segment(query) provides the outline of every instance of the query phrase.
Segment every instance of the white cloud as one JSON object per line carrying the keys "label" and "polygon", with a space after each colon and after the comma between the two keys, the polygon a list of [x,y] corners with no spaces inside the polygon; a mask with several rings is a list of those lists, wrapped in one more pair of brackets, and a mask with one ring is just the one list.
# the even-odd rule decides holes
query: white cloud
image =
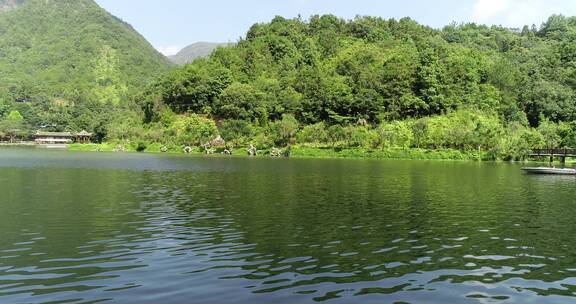
{"label": "white cloud", "polygon": [[473,16],[474,20],[481,22],[489,21],[492,18],[507,11],[509,8],[511,0],[477,0],[474,6],[474,12]]}
{"label": "white cloud", "polygon": [[161,46],[156,48],[158,51],[166,56],[169,56],[177,54],[182,48],[183,47],[177,46]]}
{"label": "white cloud", "polygon": [[574,15],[576,12],[576,1],[572,0],[476,0],[473,10],[473,20],[478,23],[499,24],[511,27],[520,27],[524,25],[539,24],[545,21],[550,15],[555,14]]}

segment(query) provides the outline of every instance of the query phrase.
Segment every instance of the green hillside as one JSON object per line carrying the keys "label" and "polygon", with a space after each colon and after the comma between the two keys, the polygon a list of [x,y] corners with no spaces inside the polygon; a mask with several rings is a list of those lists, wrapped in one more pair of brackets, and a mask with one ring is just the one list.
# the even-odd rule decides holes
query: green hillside
{"label": "green hillside", "polygon": [[0,138],[17,135],[25,137],[39,128],[54,131],[85,129],[97,133],[96,140],[106,137],[109,121],[117,116],[126,116],[134,112],[130,107],[130,96],[156,77],[169,70],[172,64],[160,54],[139,34],[129,25],[100,8],[93,0],[0,0],[0,80]]}
{"label": "green hillside", "polygon": [[[0,91],[15,98],[31,98],[41,93],[66,99],[88,98],[117,103],[131,90],[143,85],[154,76],[167,70],[169,63],[141,36],[128,25],[103,10],[93,0],[27,0],[18,8],[0,14]],[[8,4],[14,1],[2,0]]]}
{"label": "green hillside", "polygon": [[158,128],[167,128],[163,140],[169,142],[176,132],[166,113],[194,112],[216,120],[225,139],[242,147],[252,142],[263,148],[291,144],[344,148],[364,147],[368,149],[409,148],[450,149],[486,153],[491,158],[522,157],[530,148],[545,146],[576,146],[576,57],[576,18],[553,16],[539,28],[525,28],[518,30],[472,24],[450,25],[440,30],[423,26],[408,18],[395,20],[367,17],[345,20],[328,15],[313,17],[309,20],[276,18],[269,23],[254,25],[236,46],[218,49],[208,60],[200,60],[169,73],[140,97],[148,114],[154,133],[148,140],[158,140]]}
{"label": "green hillside", "polygon": [[184,48],[176,54],[168,57],[170,60],[176,64],[182,65],[187,64],[195,60],[195,59],[208,57],[216,48],[221,47],[225,47],[233,45],[232,43],[222,43],[200,42],[196,42]]}

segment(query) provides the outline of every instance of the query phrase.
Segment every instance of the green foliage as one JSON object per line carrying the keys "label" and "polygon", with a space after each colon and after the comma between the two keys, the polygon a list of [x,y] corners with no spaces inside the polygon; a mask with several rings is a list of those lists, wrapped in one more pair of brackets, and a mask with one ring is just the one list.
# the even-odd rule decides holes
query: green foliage
{"label": "green foliage", "polygon": [[25,130],[23,130],[24,125],[23,122],[23,118],[21,114],[16,110],[12,110],[6,117],[0,120],[0,139],[2,138],[6,139],[7,138],[10,142],[14,142],[17,138],[21,139],[27,135]]}
{"label": "green foliage", "polygon": [[371,147],[373,144],[377,135],[375,133],[371,128],[364,126],[354,126],[350,125],[343,128],[343,132],[344,140],[346,144],[346,147]]}
{"label": "green foliage", "polygon": [[297,136],[297,140],[299,143],[316,144],[327,143],[329,138],[326,125],[323,121],[315,124],[304,126]]}
{"label": "green foliage", "polygon": [[375,150],[354,148],[334,150],[332,149],[322,149],[310,147],[298,146],[291,148],[291,157],[304,158],[340,158],[385,159],[403,159],[426,160],[478,160],[478,155],[473,152],[466,152],[450,149],[438,149],[436,150],[416,149],[391,148]]}
{"label": "green foliage", "polygon": [[102,130],[104,137],[107,141],[122,143],[128,143],[134,139],[139,139],[144,132],[144,126],[142,125],[140,116],[130,112],[125,112],[120,115],[115,115],[111,120],[106,126],[105,130]]}
{"label": "green foliage", "polygon": [[[165,98],[160,101],[178,112],[210,113],[221,119],[240,119],[254,122],[265,127],[268,120],[280,120],[283,114],[292,113],[303,125],[321,123],[347,125],[362,119],[374,124],[384,121],[414,119],[448,113],[463,108],[473,108],[502,118],[501,125],[509,121],[528,122],[534,127],[538,126],[541,114],[555,122],[576,120],[575,77],[576,49],[572,47],[570,35],[576,28],[576,19],[553,15],[537,33],[528,29],[521,33],[498,27],[488,27],[474,24],[454,25],[438,30],[419,25],[410,19],[390,20],[362,16],[349,22],[332,16],[314,16],[309,20],[276,18],[271,23],[254,25],[237,46],[219,50],[207,60],[199,60],[166,76],[155,84],[153,89]],[[414,140],[420,144],[422,134],[415,134]]]}
{"label": "green foliage", "polygon": [[105,139],[114,113],[139,112],[130,100],[130,96],[144,87],[149,81],[170,68],[171,64],[130,26],[102,9],[92,0],[26,0],[20,7],[0,14],[0,117],[5,116],[9,110],[18,110],[23,118],[22,127],[28,135],[39,129],[50,131],[78,131],[85,130],[96,134],[96,142]]}
{"label": "green foliage", "polygon": [[123,97],[124,99],[127,92],[127,88],[122,79],[118,69],[118,65],[119,63],[116,50],[107,45],[104,45],[98,58],[95,65],[94,72],[96,81],[96,85],[94,88],[94,94],[97,100],[104,103],[110,103],[114,105],[119,105]]}
{"label": "green foliage", "polygon": [[557,131],[561,139],[561,141],[560,146],[568,148],[572,147],[576,147],[576,122],[563,122],[558,125]]}
{"label": "green foliage", "polygon": [[513,123],[508,128],[507,136],[503,136],[497,139],[499,141],[497,145],[496,154],[491,156],[494,157],[509,160],[522,160],[527,154],[528,156],[534,147],[542,147],[544,140],[543,136],[538,131],[526,128],[517,123]]}
{"label": "green foliage", "polygon": [[225,141],[234,143],[233,144],[238,146],[247,144],[253,135],[253,126],[248,122],[244,120],[226,120],[221,122],[219,129],[219,131]]}
{"label": "green foliage", "polygon": [[16,110],[12,110],[6,117],[7,120],[11,120],[15,122],[20,122],[23,120],[23,116]]}
{"label": "green foliage", "polygon": [[114,151],[115,147],[112,145],[107,143],[97,144],[79,144],[76,143],[69,145],[68,149],[69,151],[82,152],[110,152]]}
{"label": "green foliage", "polygon": [[56,96],[71,99],[79,94],[86,95],[106,81],[121,79],[130,89],[138,89],[156,74],[167,70],[170,65],[166,59],[151,47],[149,43],[128,25],[103,10],[93,0],[50,0],[27,0],[22,6],[15,10],[0,14],[0,72],[0,87],[9,89],[15,99],[33,97],[38,90],[52,97]]}
{"label": "green foliage", "polygon": [[[144,151],[180,151],[186,145],[198,147],[221,134],[229,146],[244,149],[250,144],[264,150],[277,146],[293,146],[304,155],[316,148],[328,154],[353,156],[359,153],[395,158],[522,159],[537,147],[576,147],[576,49],[573,42],[576,29],[576,17],[553,16],[538,30],[526,27],[521,31],[473,24],[451,25],[439,30],[420,25],[406,17],[398,21],[364,16],[347,21],[330,15],[312,17],[308,20],[275,18],[269,23],[254,25],[235,46],[216,50],[210,57],[170,71],[164,59],[128,26],[104,12],[90,0],[29,0],[28,4],[0,16],[0,134],[13,140],[17,129],[28,133],[39,128],[55,131],[84,130],[94,132],[96,141],[105,141]],[[156,74],[156,81],[143,85]]]}
{"label": "green foliage", "polygon": [[548,119],[544,119],[541,123],[538,129],[539,133],[542,135],[545,148],[553,148],[558,147],[562,139],[559,134],[559,126],[551,122]]}
{"label": "green foliage", "polygon": [[233,83],[225,89],[224,89],[218,99],[216,106],[219,108],[215,110],[215,114],[219,117],[231,119],[254,120],[256,121],[265,120],[269,117],[266,116],[267,111],[262,102],[263,98],[263,94],[252,86],[253,85],[238,83]]}
{"label": "green foliage", "polygon": [[138,142],[135,150],[138,152],[143,152],[147,150],[147,145],[148,147],[147,143],[140,141],[142,142]]}
{"label": "green foliage", "polygon": [[289,114],[283,114],[282,119],[273,123],[270,127],[272,137],[276,145],[285,146],[289,144],[294,142],[296,134],[299,128],[299,124],[293,115]]}
{"label": "green foliage", "polygon": [[394,121],[395,122],[381,124],[377,129],[378,137],[378,145],[383,148],[390,147],[394,147],[407,148],[411,146],[415,136],[408,122]]}
{"label": "green foliage", "polygon": [[339,145],[346,140],[346,133],[344,128],[340,125],[333,125],[328,128],[327,134],[328,136],[328,141],[331,145],[334,148]]}
{"label": "green foliage", "polygon": [[214,139],[219,133],[214,121],[196,114],[185,114],[187,115],[178,116],[168,128],[169,135],[174,141],[173,143],[177,145],[192,146],[198,146],[206,143]]}

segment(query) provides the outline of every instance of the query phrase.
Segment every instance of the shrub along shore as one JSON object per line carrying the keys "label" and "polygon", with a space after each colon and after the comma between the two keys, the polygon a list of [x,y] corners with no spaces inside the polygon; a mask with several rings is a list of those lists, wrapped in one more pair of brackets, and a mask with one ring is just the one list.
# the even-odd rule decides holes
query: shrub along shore
{"label": "shrub along shore", "polygon": [[159,122],[146,125],[113,141],[90,145],[72,144],[69,149],[73,151],[131,151],[161,153],[216,154],[249,155],[250,149],[256,150],[258,156],[279,156],[325,158],[409,159],[468,160],[494,160],[525,161],[533,148],[557,147],[569,145],[574,137],[572,124],[550,122],[544,119],[537,129],[518,123],[503,124],[498,116],[484,113],[474,109],[461,109],[448,114],[409,120],[402,120],[372,124],[362,121],[346,125],[319,123],[301,126],[294,116],[285,113],[279,120],[262,125],[244,120],[215,120],[205,116],[191,113],[179,115],[166,108]]}
{"label": "shrub along shore", "polygon": [[[377,150],[358,148],[334,149],[327,147],[291,146],[289,155],[280,156],[280,157],[301,158],[313,158],[336,159],[346,158],[351,159],[386,159],[419,160],[460,160],[469,161],[476,160],[491,161],[483,153],[479,156],[477,152],[469,152],[467,153],[451,149],[433,150],[409,148],[394,148]],[[189,154],[179,149],[171,149],[164,152],[156,146],[150,147],[142,151],[138,151],[135,147],[129,146],[119,150],[119,146],[107,143],[101,144],[71,144],[67,150],[75,152],[135,152],[154,153],[177,154],[206,155],[205,151],[199,148],[193,149]],[[231,156],[238,157],[250,156],[247,148],[231,149]],[[259,150],[259,154],[255,157],[271,157],[271,150]],[[216,150],[214,155],[224,155],[223,150]],[[282,152],[287,149],[281,149]]]}
{"label": "shrub along shore", "polygon": [[[576,49],[573,42],[576,31],[576,17],[551,16],[540,28],[523,27],[522,31],[474,24],[450,25],[440,30],[423,26],[408,18],[387,20],[373,17],[359,17],[350,21],[326,14],[305,20],[277,17],[268,23],[256,24],[233,46],[217,49],[210,56],[156,75],[149,81],[135,80],[132,90],[126,90],[130,76],[121,72],[130,67],[123,60],[122,49],[105,46],[94,54],[94,73],[81,73],[96,77],[61,89],[46,87],[46,91],[30,92],[28,82],[0,87],[0,140],[11,141],[30,140],[37,130],[63,132],[89,131],[99,146],[71,146],[73,150],[129,151],[182,153],[231,152],[235,155],[247,155],[248,151],[296,157],[336,157],[438,159],[526,160],[532,149],[576,147]],[[29,83],[45,83],[37,80]]]}

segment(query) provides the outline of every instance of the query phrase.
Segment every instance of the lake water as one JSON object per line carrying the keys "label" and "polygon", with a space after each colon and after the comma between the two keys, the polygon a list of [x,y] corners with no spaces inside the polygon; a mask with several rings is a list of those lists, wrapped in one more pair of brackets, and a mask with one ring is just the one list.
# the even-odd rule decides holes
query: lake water
{"label": "lake water", "polygon": [[215,157],[211,158],[141,154],[70,153],[59,151],[0,149],[0,303],[317,303],[576,303],[576,177],[525,176],[518,165],[468,162],[256,159]]}

